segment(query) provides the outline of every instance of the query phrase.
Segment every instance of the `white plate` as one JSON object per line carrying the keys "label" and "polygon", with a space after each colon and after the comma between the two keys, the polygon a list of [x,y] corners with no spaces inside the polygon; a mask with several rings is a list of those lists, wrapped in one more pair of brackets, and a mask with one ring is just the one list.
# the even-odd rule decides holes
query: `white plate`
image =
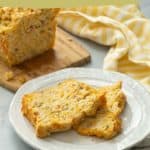
{"label": "white plate", "polygon": [[[20,137],[27,143],[36,149],[45,150],[98,150],[99,148],[103,148],[103,150],[121,150],[132,146],[140,141],[146,137],[150,132],[150,96],[148,92],[138,83],[125,75],[113,72],[108,72],[97,69],[73,68],[69,69],[66,69],[47,75],[37,78],[24,84],[17,92],[14,97],[10,107],[9,114],[10,121],[15,130]],[[120,135],[115,138],[111,140],[106,141],[99,139],[95,137],[90,137],[82,136],[71,130],[67,132],[53,134],[49,137],[45,139],[36,138],[34,130],[30,123],[23,117],[20,110],[21,106],[21,100],[22,96],[26,93],[31,92],[43,87],[50,86],[65,79],[71,77],[77,79],[93,86],[101,86],[111,84],[119,80],[123,80],[123,89],[127,97],[127,104],[124,112],[122,116],[123,122],[123,131]]]}

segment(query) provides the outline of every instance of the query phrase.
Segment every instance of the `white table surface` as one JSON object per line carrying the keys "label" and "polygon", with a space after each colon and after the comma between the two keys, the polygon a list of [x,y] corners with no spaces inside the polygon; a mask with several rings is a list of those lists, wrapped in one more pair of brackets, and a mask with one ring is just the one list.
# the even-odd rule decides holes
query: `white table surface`
{"label": "white table surface", "polygon": [[[0,150],[31,150],[33,149],[26,144],[17,136],[9,122],[8,117],[8,112],[9,106],[13,97],[14,93],[11,92],[4,88],[0,87],[0,128]],[[86,40],[80,39],[79,38],[79,42],[81,42],[88,50],[91,54],[92,58],[91,63],[90,62],[87,66],[86,64],[85,67],[89,67],[102,68],[103,60],[103,59],[106,54],[108,50],[108,48],[99,45]],[[141,143],[130,149],[135,150],[150,150],[150,138],[146,138]],[[141,6],[142,11],[145,15],[146,16],[150,18],[150,0],[141,0],[140,6]]]}

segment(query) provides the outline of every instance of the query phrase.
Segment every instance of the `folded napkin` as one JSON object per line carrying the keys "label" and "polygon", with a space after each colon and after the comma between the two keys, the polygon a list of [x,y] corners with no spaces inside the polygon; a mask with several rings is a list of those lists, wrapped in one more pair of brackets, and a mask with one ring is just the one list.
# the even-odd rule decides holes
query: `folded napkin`
{"label": "folded napkin", "polygon": [[89,39],[103,45],[110,46],[110,49],[104,60],[103,69],[121,72],[126,74],[138,80],[147,87],[150,92],[150,20],[146,19],[142,14],[136,5],[129,5],[121,7],[117,6],[108,6],[102,6],[86,7],[67,9],[63,9],[60,13],[58,20],[58,24],[65,29],[74,34],[81,37]]}

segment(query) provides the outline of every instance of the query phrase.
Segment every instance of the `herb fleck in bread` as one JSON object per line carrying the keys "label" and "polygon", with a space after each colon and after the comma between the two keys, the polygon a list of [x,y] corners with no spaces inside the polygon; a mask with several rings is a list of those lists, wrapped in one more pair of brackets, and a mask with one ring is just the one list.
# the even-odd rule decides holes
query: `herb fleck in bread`
{"label": "herb fleck in bread", "polygon": [[55,38],[56,23],[55,19],[59,9],[31,9],[15,8],[1,7],[0,10],[0,58],[4,61],[11,66],[12,65],[18,64],[24,61],[51,49],[53,47]]}
{"label": "herb fleck in bread", "polygon": [[104,93],[98,92],[96,89],[89,86],[83,83],[79,82],[75,80],[70,79],[62,82],[55,86],[31,93],[24,96],[22,102],[22,111],[25,117],[32,123],[35,128],[37,136],[42,138],[47,136],[51,133],[54,132],[58,132],[67,130],[80,123],[80,121],[86,117],[87,116],[91,116],[95,115],[97,110],[102,102],[99,101],[103,100]]}

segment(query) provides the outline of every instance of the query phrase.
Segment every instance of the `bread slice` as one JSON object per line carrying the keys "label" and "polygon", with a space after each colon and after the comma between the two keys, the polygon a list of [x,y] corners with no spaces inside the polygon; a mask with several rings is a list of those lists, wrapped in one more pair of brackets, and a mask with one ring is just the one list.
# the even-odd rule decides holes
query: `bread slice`
{"label": "bread slice", "polygon": [[53,47],[55,38],[56,22],[56,16],[58,13],[59,9],[29,9],[17,8],[1,7],[0,10],[0,21],[1,19],[0,26],[0,58],[4,61],[9,65],[13,65],[18,64],[24,61],[51,49]]}
{"label": "bread slice", "polygon": [[105,98],[101,98],[104,97],[104,93],[97,90],[85,84],[72,79],[67,79],[69,80],[65,80],[57,85],[49,88],[43,89],[43,90],[27,94],[23,96],[22,103],[22,112],[27,119],[32,123],[35,128],[36,132],[36,135],[41,138],[48,136],[50,133],[54,132],[58,132],[67,130],[71,128],[75,125],[78,125],[82,119],[83,119],[87,116],[91,116],[95,115],[97,110],[101,104],[100,101]]}
{"label": "bread slice", "polygon": [[95,117],[89,117],[84,120],[79,126],[75,126],[76,131],[82,135],[92,136],[96,136],[100,138],[109,139],[113,137],[118,134],[121,130],[121,119],[117,116],[116,116],[111,112],[105,109],[100,109],[97,113]]}
{"label": "bread slice", "polygon": [[95,136],[106,139],[110,139],[117,135],[117,134],[121,132],[121,120],[119,116],[122,111],[123,111],[125,104],[125,97],[122,91],[121,90],[121,82],[119,82],[111,86],[104,87],[100,89],[100,92],[105,91],[105,104],[101,105],[101,107],[97,113],[95,117],[88,117],[78,125],[74,127],[77,132],[83,135],[88,135]]}
{"label": "bread slice", "polygon": [[110,86],[107,86],[100,88],[101,93],[103,91],[105,91],[105,100],[106,104],[105,106],[107,110],[108,108],[108,111],[112,112],[115,116],[116,114],[116,116],[121,114],[124,109],[125,105],[125,101],[126,99],[125,95],[121,89],[122,89],[122,82],[120,81]]}

